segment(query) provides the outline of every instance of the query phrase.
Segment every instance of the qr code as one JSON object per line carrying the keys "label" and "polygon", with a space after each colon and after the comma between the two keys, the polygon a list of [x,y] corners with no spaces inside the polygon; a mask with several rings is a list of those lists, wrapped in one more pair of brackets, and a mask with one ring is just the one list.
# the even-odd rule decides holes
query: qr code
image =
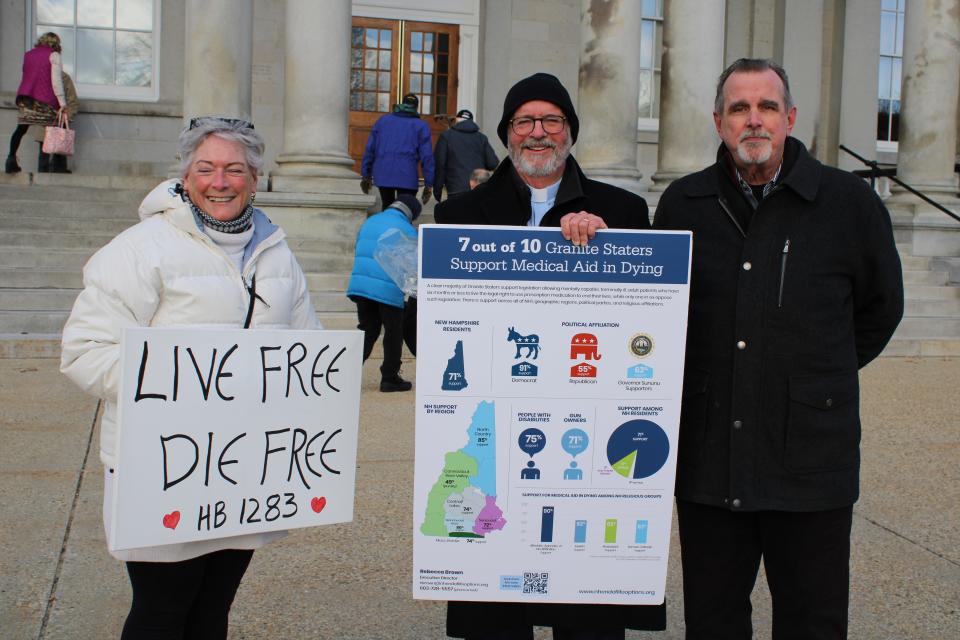
{"label": "qr code", "polygon": [[523,593],[548,594],[548,589],[549,573],[524,572],[523,577]]}

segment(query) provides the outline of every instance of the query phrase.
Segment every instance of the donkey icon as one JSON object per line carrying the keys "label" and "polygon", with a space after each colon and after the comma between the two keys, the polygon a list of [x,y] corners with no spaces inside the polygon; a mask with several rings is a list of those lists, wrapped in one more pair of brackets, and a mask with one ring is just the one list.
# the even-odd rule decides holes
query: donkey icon
{"label": "donkey icon", "polygon": [[509,327],[507,339],[509,341],[515,342],[516,346],[515,360],[521,358],[521,349],[526,349],[526,357],[536,359],[539,353],[540,348],[539,343],[539,336],[535,334],[524,336],[515,331],[514,327]]}

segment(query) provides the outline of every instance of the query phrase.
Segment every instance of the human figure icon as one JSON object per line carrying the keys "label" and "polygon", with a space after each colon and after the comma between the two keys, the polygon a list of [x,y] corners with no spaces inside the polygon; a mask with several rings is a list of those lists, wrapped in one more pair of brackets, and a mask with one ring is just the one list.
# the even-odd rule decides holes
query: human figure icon
{"label": "human figure icon", "polygon": [[527,464],[526,468],[522,469],[521,474],[521,479],[527,479],[536,480],[540,478],[540,470],[536,468],[533,460],[529,460]]}
{"label": "human figure icon", "polygon": [[566,480],[581,480],[583,476],[582,469],[579,469],[575,461],[570,461],[570,467],[564,470],[563,477]]}

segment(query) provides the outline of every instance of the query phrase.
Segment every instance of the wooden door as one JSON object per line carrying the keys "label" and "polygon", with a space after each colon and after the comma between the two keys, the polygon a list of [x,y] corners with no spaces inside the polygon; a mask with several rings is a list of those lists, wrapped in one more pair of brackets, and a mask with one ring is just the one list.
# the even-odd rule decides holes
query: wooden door
{"label": "wooden door", "polygon": [[448,127],[456,110],[459,27],[455,25],[353,17],[351,38],[351,76],[348,151],[354,161],[354,170],[359,172],[362,156],[370,130],[378,118],[387,113],[408,93],[415,93],[420,101],[420,117],[430,125],[434,145],[440,133]]}

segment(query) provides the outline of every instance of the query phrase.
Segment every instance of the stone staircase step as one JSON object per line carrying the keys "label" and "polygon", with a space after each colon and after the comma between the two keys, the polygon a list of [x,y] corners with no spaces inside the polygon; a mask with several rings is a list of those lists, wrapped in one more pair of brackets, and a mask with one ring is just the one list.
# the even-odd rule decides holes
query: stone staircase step
{"label": "stone staircase step", "polygon": [[960,340],[960,318],[954,317],[904,317],[895,333],[894,338],[901,339],[934,338],[943,339]]}
{"label": "stone staircase step", "polygon": [[1,310],[0,315],[0,334],[30,334],[34,333],[59,334],[69,314],[69,310],[34,311]]}
{"label": "stone staircase step", "polygon": [[903,271],[903,284],[945,285],[948,280],[947,272],[942,271]]}
{"label": "stone staircase step", "polygon": [[72,249],[81,248],[98,249],[103,246],[113,238],[115,234],[103,233],[61,232],[55,232],[38,233],[34,231],[9,230],[3,232],[0,236],[0,256],[6,247],[23,247],[49,249]]}
{"label": "stone staircase step", "polygon": [[[139,221],[137,210],[140,203],[99,203],[80,200],[69,201],[12,200],[1,204],[3,216],[16,218],[23,217],[43,217],[51,219],[104,219],[123,220],[133,224]],[[0,198],[4,195],[0,191]]]}
{"label": "stone staircase step", "polygon": [[935,285],[905,284],[905,296],[907,300],[955,300],[960,299],[960,287],[951,286]]}
{"label": "stone staircase step", "polygon": [[128,215],[121,217],[48,216],[36,215],[23,215],[21,216],[8,216],[0,217],[0,232],[4,233],[8,230],[30,231],[40,233],[53,233],[57,232],[76,233],[86,232],[116,235],[138,221]]}
{"label": "stone staircase step", "polygon": [[907,299],[905,302],[905,311],[904,315],[908,317],[929,317],[952,318],[960,317],[960,299],[944,300],[919,300]]}
{"label": "stone staircase step", "polygon": [[[61,248],[55,251],[51,250],[39,250],[35,247],[27,246],[3,246],[2,241],[3,234],[0,234],[0,271],[9,270],[20,270],[30,268],[35,268],[66,271],[79,271],[96,249],[90,248],[73,249],[69,248]],[[0,286],[16,286],[11,284],[0,283]]]}
{"label": "stone staircase step", "polygon": [[[57,289],[75,289],[79,290],[82,286],[82,276],[81,269],[85,259],[79,261],[79,265],[74,268],[64,267],[10,268],[0,268],[0,287],[6,288]],[[63,254],[49,254],[52,258],[63,258]],[[43,257],[48,254],[37,252],[37,257]]]}
{"label": "stone staircase step", "polygon": [[931,258],[920,256],[914,256],[901,253],[900,257],[902,269],[906,272],[907,271],[927,270],[930,268]]}
{"label": "stone staircase step", "polygon": [[0,288],[0,309],[4,310],[27,311],[61,311],[65,309],[71,309],[76,296],[80,293],[80,289],[42,289],[20,288]]}
{"label": "stone staircase step", "polygon": [[881,355],[889,357],[960,357],[960,340],[926,339],[905,339],[893,338]]}

